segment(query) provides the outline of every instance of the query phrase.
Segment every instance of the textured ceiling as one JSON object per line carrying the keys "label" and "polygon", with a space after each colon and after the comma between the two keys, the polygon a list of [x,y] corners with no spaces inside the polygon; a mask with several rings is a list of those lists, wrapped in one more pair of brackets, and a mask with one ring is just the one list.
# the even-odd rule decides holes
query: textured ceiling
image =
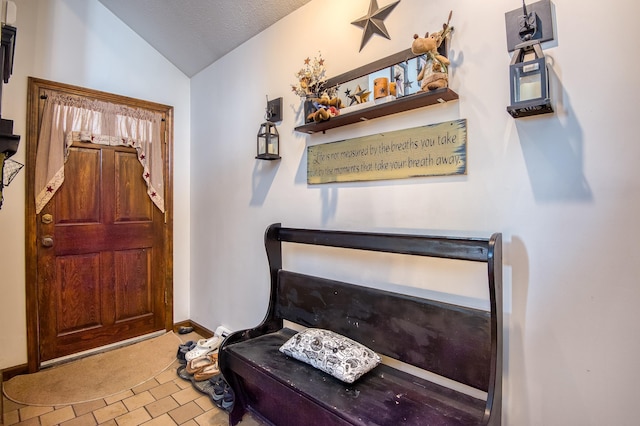
{"label": "textured ceiling", "polygon": [[126,0],[98,0],[190,78],[215,61],[282,18],[311,0]]}

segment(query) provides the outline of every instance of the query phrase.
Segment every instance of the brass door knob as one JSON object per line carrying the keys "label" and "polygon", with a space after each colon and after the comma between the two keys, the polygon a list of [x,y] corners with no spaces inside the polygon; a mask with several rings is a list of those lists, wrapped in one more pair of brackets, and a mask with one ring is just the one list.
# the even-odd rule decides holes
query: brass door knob
{"label": "brass door knob", "polygon": [[49,236],[46,236],[42,238],[41,243],[42,241],[42,246],[47,247],[51,247],[55,244],[54,243],[53,237]]}

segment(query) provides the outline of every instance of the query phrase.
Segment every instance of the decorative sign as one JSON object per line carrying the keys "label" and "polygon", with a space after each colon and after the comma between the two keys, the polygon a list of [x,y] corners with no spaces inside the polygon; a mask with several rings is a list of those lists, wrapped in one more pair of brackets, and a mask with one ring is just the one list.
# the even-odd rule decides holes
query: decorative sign
{"label": "decorative sign", "polygon": [[317,184],[337,182],[367,181],[408,178],[422,176],[466,175],[466,144],[467,140],[466,119],[458,120],[380,134],[312,146],[307,147],[307,184]]}

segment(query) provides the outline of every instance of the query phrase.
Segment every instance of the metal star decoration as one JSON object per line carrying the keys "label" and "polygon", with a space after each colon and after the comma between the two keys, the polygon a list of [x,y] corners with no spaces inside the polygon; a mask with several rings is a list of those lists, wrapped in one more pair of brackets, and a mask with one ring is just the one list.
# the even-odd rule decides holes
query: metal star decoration
{"label": "metal star decoration", "polygon": [[391,39],[383,22],[390,13],[401,0],[398,0],[388,5],[381,8],[378,7],[377,0],[371,0],[369,8],[368,14],[359,19],[352,22],[353,25],[363,28],[363,32],[360,50],[360,52],[373,34],[378,34],[388,39]]}
{"label": "metal star decoration", "polygon": [[366,89],[362,89],[359,84],[356,89],[356,94],[355,92],[354,96],[358,104],[367,102],[369,96],[371,92]]}
{"label": "metal star decoration", "polygon": [[404,83],[405,90],[406,89],[410,89],[412,86],[413,82],[408,80]]}
{"label": "metal star decoration", "polygon": [[350,100],[349,106],[353,105],[354,104],[359,104],[357,94],[349,94],[348,97]]}

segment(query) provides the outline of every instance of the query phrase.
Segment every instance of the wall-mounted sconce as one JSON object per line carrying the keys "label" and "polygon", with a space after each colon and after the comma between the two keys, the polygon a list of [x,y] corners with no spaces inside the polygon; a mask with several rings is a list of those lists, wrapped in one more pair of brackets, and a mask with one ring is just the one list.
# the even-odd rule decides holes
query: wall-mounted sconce
{"label": "wall-mounted sconce", "polygon": [[511,105],[506,108],[512,117],[517,118],[553,112],[549,95],[549,76],[545,59],[540,42],[553,40],[553,32],[550,1],[544,0],[534,3],[528,7],[523,0],[522,9],[518,9],[505,14],[508,48],[513,54],[510,65],[510,94]]}
{"label": "wall-mounted sconce", "polygon": [[268,121],[261,124],[261,126],[257,136],[257,152],[256,159],[269,160],[276,160],[281,158],[279,155],[279,135],[276,127],[274,123]]}
{"label": "wall-mounted sconce", "polygon": [[554,112],[549,97],[549,82],[546,61],[538,40],[521,43],[518,49],[514,52],[510,66],[510,79],[511,105],[507,107],[507,111],[515,118]]}
{"label": "wall-mounted sconce", "polygon": [[265,116],[266,122],[261,124],[257,137],[257,152],[256,159],[267,160],[278,160],[282,157],[279,156],[279,135],[275,123],[282,120],[282,98],[278,98],[269,102],[267,97],[267,104]]}

